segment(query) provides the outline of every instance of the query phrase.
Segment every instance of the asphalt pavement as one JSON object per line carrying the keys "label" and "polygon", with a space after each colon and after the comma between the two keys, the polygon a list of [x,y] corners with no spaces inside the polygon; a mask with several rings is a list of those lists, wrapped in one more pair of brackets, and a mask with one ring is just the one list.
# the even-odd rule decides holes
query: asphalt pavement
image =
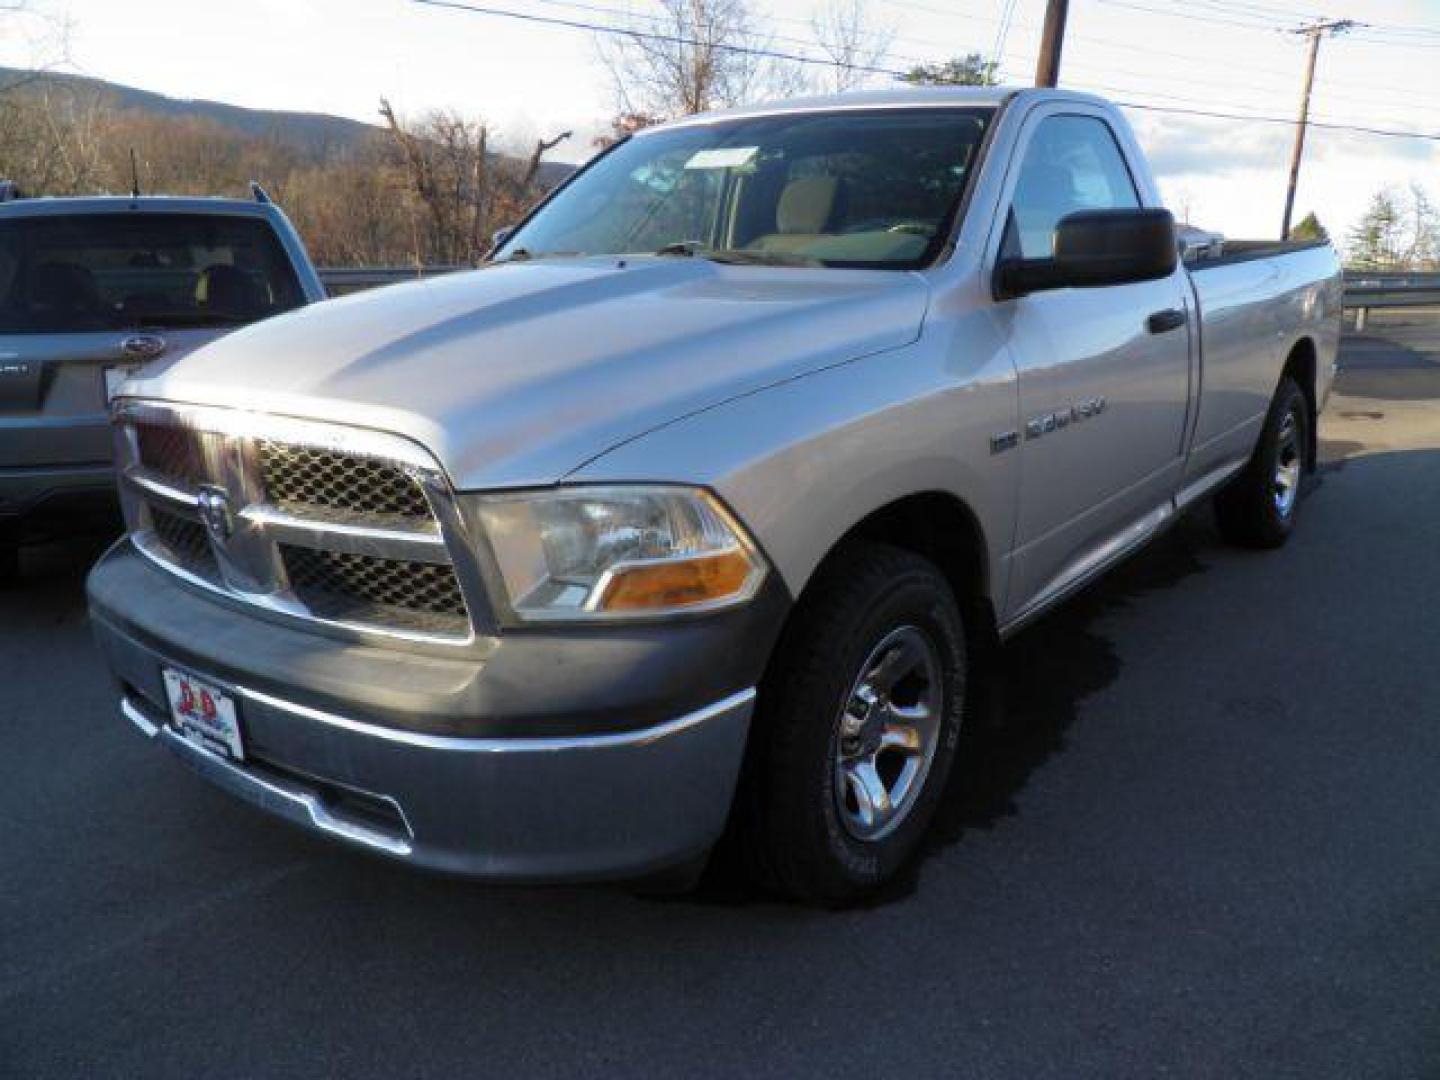
{"label": "asphalt pavement", "polygon": [[0,590],[0,1077],[818,1076],[1440,1078],[1440,647],[1440,313],[1374,318],[1366,335],[1347,338],[1340,384],[1322,424],[1323,464],[1303,504],[1298,532],[1283,552],[1258,554],[1224,548],[1204,514],[1194,515],[1075,602],[1013,639],[1001,659],[1009,725],[974,739],[925,861],[877,905],[830,914],[782,906],[713,880],[693,896],[650,900],[612,888],[499,889],[421,875],[320,843],[209,788],[121,721],[87,631],[82,587],[94,540],[28,551],[22,581]]}

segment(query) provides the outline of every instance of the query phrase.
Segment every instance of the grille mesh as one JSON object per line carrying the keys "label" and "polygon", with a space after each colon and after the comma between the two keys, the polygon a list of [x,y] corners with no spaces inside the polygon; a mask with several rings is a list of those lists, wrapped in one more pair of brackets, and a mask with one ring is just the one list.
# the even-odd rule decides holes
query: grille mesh
{"label": "grille mesh", "polygon": [[[230,568],[279,597],[287,589],[300,614],[377,629],[414,630],[462,639],[470,628],[469,612],[453,565],[409,559],[402,540],[391,558],[326,550],[322,533],[292,544],[284,523],[251,518],[245,544],[222,542],[223,568],[206,527],[193,513],[177,509],[141,484],[121,486],[123,495],[144,505],[150,527],[144,548],[159,560],[232,593]],[[237,517],[256,505],[279,508],[295,519],[353,528],[357,534],[385,529],[432,540],[442,529],[421,482],[402,465],[384,456],[247,434],[225,433],[173,423],[164,415],[131,418],[134,460],[121,463],[127,468],[138,463],[149,474],[190,497],[211,484],[225,492]],[[276,557],[285,571],[277,576]],[[209,473],[223,464],[223,475]]]}
{"label": "grille mesh", "polygon": [[155,534],[164,544],[178,563],[184,568],[212,580],[217,580],[219,575],[218,566],[204,527],[198,523],[152,506],[151,515]]}
{"label": "grille mesh", "polygon": [[140,462],[144,467],[172,480],[193,487],[207,479],[199,437],[196,433],[183,428],[164,425],[142,423],[135,426]]}
{"label": "grille mesh", "polygon": [[281,551],[292,588],[309,603],[314,600],[332,607],[337,602],[347,600],[435,615],[465,617],[466,610],[453,569],[449,566],[311,549],[292,545],[281,545]]}
{"label": "grille mesh", "polygon": [[257,443],[265,489],[270,501],[281,504],[315,505],[358,513],[430,518],[431,512],[423,491],[403,470],[393,464],[351,454],[260,439]]}

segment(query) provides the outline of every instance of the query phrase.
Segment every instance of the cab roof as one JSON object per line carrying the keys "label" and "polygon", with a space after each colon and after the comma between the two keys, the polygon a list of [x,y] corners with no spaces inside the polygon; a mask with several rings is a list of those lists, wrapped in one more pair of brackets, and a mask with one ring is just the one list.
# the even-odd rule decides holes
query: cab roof
{"label": "cab roof", "polygon": [[792,113],[916,107],[996,108],[1016,98],[1035,101],[1052,99],[1104,103],[1104,99],[1070,90],[1007,86],[920,86],[796,98],[698,114],[641,130],[639,136],[649,132],[750,117],[759,117]]}

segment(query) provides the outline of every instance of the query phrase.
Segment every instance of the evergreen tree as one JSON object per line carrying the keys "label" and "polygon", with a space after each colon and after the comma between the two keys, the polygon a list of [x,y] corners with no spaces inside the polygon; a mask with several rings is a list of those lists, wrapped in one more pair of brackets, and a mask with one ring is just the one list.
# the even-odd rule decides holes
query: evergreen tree
{"label": "evergreen tree", "polygon": [[942,63],[917,65],[898,78],[903,82],[912,85],[948,85],[989,86],[999,84],[997,61],[986,60],[979,52],[972,52],[964,56],[953,58]]}
{"label": "evergreen tree", "polygon": [[1329,240],[1329,234],[1320,222],[1316,214],[1312,211],[1291,229],[1289,239],[1298,241],[1321,240]]}
{"label": "evergreen tree", "polygon": [[1401,236],[1403,228],[1401,211],[1395,193],[1388,188],[1373,194],[1369,207],[1349,234],[1347,246],[1347,264],[1357,269],[1376,270],[1394,269],[1400,267],[1402,252]]}

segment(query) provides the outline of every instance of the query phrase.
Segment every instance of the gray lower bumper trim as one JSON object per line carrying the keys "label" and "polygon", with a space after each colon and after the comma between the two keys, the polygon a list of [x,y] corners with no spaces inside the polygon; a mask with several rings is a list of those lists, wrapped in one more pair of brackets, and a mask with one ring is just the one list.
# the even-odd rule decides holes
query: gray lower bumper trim
{"label": "gray lower bumper trim", "polygon": [[225,681],[219,685],[237,697],[246,737],[246,759],[238,762],[186,738],[165,720],[158,671],[164,660],[152,655],[131,662],[125,649],[102,633],[119,665],[122,715],[199,775],[239,798],[302,827],[417,866],[494,880],[530,881],[589,880],[632,876],[677,864],[711,846],[725,825],[756,695],[751,687],[672,720],[635,731],[579,736],[509,739],[452,737],[402,731],[293,703]]}
{"label": "gray lower bumper trim", "polygon": [[753,701],[756,691],[748,688],[681,717],[642,730],[586,736],[546,737],[527,739],[495,739],[442,736],[403,730],[372,724],[289,702],[262,692],[231,684],[231,688],[241,697],[292,715],[371,737],[426,749],[485,754],[531,754],[645,745],[678,733]]}
{"label": "gray lower bumper trim", "polygon": [[184,737],[172,728],[155,725],[129,699],[122,699],[121,710],[140,730],[161,743],[197,774],[250,803],[303,826],[310,826],[358,844],[396,856],[408,856],[412,850],[413,833],[397,803],[382,796],[371,796],[389,804],[403,824],[404,837],[393,836],[345,819],[331,811],[319,794],[278,777],[264,776],[238,766]]}

